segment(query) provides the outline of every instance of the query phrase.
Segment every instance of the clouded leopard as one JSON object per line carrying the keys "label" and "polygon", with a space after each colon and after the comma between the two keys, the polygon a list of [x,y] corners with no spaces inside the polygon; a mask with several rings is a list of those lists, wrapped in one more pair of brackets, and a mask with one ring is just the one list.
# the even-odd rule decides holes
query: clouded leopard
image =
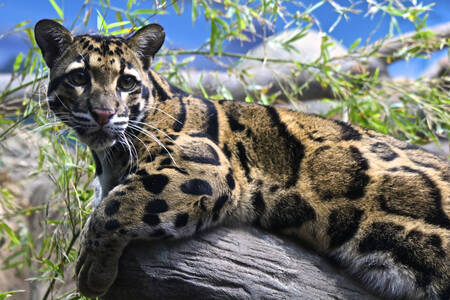
{"label": "clouded leopard", "polygon": [[50,71],[48,102],[55,115],[75,130],[81,140],[89,146],[95,160],[99,189],[94,211],[84,229],[76,270],[78,288],[84,296],[98,296],[105,293],[116,277],[118,260],[127,244],[134,239],[155,239],[185,237],[230,220],[293,236],[311,245],[319,252],[336,260],[370,289],[387,298],[426,299],[450,299],[450,206],[449,171],[446,161],[406,143],[384,135],[339,121],[270,106],[232,101],[213,101],[186,93],[172,85],[150,68],[155,54],[163,44],[165,34],[161,25],[151,24],[143,27],[129,38],[92,35],[74,36],[60,24],[50,20],[42,20],[35,26],[35,37]]}

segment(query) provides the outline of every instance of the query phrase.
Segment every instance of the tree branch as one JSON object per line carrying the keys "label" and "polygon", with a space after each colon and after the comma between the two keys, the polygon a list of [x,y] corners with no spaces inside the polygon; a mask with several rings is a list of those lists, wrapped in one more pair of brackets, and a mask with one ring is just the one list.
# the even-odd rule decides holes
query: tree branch
{"label": "tree branch", "polygon": [[[389,56],[391,59],[391,63],[400,59],[402,56],[396,55],[401,49],[409,46],[415,43],[417,43],[417,39],[420,39],[420,33],[414,32],[409,32],[404,34],[397,37],[391,38],[383,42],[381,46],[377,51],[377,57],[381,59],[386,60]],[[429,31],[434,33],[433,41],[444,40],[450,38],[450,22],[430,27],[424,31]],[[441,50],[448,47],[448,42],[441,44],[435,43],[426,48],[423,49],[422,53],[426,51],[431,52]],[[373,49],[380,46],[381,41],[378,41],[373,44],[368,46],[365,50],[369,49]]]}
{"label": "tree branch", "polygon": [[[186,77],[189,86],[194,94],[202,95],[201,84],[205,92],[210,95],[217,94],[220,88],[224,87],[230,92],[234,99],[244,99],[247,93],[253,93],[249,86],[257,86],[267,88],[269,95],[281,91],[285,85],[292,83],[298,87],[305,86],[301,95],[296,95],[297,100],[306,100],[337,97],[328,86],[324,86],[314,79],[314,74],[318,72],[313,61],[319,57],[320,52],[321,36],[312,30],[306,36],[291,44],[299,52],[289,52],[280,47],[276,47],[268,43],[263,44],[256,47],[244,55],[232,55],[244,61],[235,68],[238,73],[244,71],[251,74],[251,78],[247,78],[245,83],[238,75],[220,71],[205,71],[189,70],[180,72]],[[338,44],[330,49],[330,59],[333,63],[336,72],[338,65],[341,76],[344,72],[358,73],[373,73],[378,69],[382,77],[389,77],[387,69],[387,57],[392,62],[402,58],[396,54],[399,50],[412,44],[419,34],[415,32],[410,32],[400,36],[377,42],[362,48],[349,56],[346,49]],[[428,30],[434,33],[434,41],[450,37],[450,22],[432,27]],[[433,43],[428,47],[424,47],[421,52],[426,50],[432,52],[448,47],[448,43]],[[288,40],[297,31],[285,31],[271,39]],[[299,72],[293,77],[292,72],[297,69],[295,62],[301,62],[301,68],[309,68],[309,72]],[[196,54],[205,55],[210,53],[206,52],[186,52],[183,54]],[[375,57],[366,58],[364,53],[375,52]],[[288,99],[283,93],[277,98]],[[254,62],[258,56],[263,63]]]}
{"label": "tree branch", "polygon": [[118,278],[103,299],[107,300],[130,299],[332,299],[378,299],[361,288],[339,270],[332,266],[326,259],[298,246],[296,242],[275,236],[254,228],[230,228],[222,227],[184,240],[152,243],[142,242],[134,243],[127,248],[120,261]]}

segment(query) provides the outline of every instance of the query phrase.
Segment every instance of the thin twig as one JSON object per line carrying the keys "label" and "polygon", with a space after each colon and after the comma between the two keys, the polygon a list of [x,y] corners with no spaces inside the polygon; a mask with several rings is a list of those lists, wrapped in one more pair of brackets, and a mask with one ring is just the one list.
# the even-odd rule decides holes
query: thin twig
{"label": "thin twig", "polygon": [[[65,255],[67,258],[75,242],[78,238],[80,234],[80,230],[73,235],[71,240],[65,252]],[[56,281],[56,277],[53,277],[49,285],[43,298],[43,300],[46,300],[53,289],[53,287]]]}
{"label": "thin twig", "polygon": [[220,53],[216,51],[211,53],[210,51],[188,50],[168,50],[155,55],[158,56],[185,55],[194,55],[213,56],[232,57],[241,59],[246,60],[253,60],[263,62],[285,63],[294,64],[300,65],[306,67],[317,67],[317,64],[311,63],[307,63],[299,61],[292,59],[270,58],[260,57],[248,55],[229,52],[220,52]]}
{"label": "thin twig", "polygon": [[0,101],[1,101],[8,96],[26,87],[31,85],[44,79],[49,75],[45,74],[32,80],[22,84],[16,87],[6,91],[0,95]]}

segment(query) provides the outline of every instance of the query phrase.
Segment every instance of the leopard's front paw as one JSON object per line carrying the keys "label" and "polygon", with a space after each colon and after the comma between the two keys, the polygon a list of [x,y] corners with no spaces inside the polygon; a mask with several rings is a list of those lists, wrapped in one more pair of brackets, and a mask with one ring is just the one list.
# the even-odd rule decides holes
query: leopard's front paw
{"label": "leopard's front paw", "polygon": [[94,297],[101,296],[106,293],[109,287],[111,286],[115,279],[117,274],[117,261],[113,259],[106,261],[101,258],[98,253],[96,253],[90,249],[82,249],[77,264],[77,287],[81,294],[88,297]]}
{"label": "leopard's front paw", "polygon": [[105,294],[113,283],[117,275],[118,262],[126,243],[113,234],[100,233],[94,228],[92,218],[86,226],[83,234],[78,258],[76,266],[76,276],[78,289],[82,295],[89,297],[97,297]]}

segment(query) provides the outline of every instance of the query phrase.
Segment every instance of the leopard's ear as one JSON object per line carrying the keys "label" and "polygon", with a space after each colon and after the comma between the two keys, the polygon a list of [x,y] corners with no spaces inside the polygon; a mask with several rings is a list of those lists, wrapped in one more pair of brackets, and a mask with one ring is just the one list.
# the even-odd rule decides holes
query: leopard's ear
{"label": "leopard's ear", "polygon": [[73,40],[71,33],[62,25],[52,20],[47,19],[43,19],[38,22],[35,26],[34,32],[35,34],[35,38],[41,50],[48,67],[51,68],[53,67],[56,60],[64,51],[67,47]]}
{"label": "leopard's ear", "polygon": [[142,62],[145,69],[148,69],[156,53],[162,46],[165,38],[164,30],[162,26],[158,24],[150,24],[143,27],[137,31],[134,35],[130,37],[127,41],[128,46],[134,51]]}

